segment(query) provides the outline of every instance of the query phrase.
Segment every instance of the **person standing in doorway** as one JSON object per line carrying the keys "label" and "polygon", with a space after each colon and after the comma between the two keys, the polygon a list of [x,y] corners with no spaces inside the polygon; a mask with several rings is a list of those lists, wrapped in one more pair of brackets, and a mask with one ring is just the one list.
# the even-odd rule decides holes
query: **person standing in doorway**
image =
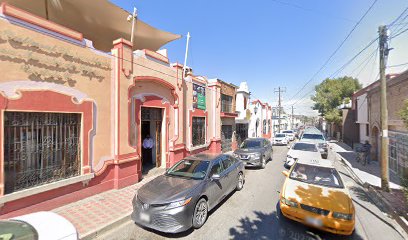
{"label": "person standing in doorway", "polygon": [[143,161],[146,163],[151,163],[152,161],[152,148],[154,147],[154,143],[152,138],[151,138],[149,134],[148,133],[143,141]]}
{"label": "person standing in doorway", "polygon": [[363,145],[364,155],[365,153],[364,160],[364,166],[367,162],[367,164],[370,164],[370,160],[371,160],[370,156],[371,150],[371,145],[367,139]]}

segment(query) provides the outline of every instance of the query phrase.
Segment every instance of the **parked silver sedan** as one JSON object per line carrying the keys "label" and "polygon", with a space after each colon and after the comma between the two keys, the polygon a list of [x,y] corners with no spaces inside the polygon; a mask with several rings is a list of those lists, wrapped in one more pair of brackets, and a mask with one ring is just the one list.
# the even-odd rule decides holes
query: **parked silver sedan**
{"label": "parked silver sedan", "polygon": [[164,174],[149,182],[139,189],[133,200],[133,212],[131,216],[135,223],[142,226],[164,232],[174,233],[186,231],[192,227],[199,228],[203,226],[207,219],[209,211],[219,204],[230,193],[235,190],[241,190],[244,185],[244,163],[232,156],[221,154],[216,155],[210,154],[197,154],[186,158],[177,163]]}

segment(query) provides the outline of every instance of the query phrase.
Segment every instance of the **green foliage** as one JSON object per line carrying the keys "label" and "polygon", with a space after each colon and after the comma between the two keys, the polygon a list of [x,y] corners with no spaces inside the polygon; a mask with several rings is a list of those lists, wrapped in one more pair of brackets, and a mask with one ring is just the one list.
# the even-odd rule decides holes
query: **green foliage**
{"label": "green foliage", "polygon": [[408,179],[406,178],[401,178],[401,185],[403,186],[404,194],[407,202],[408,204]]}
{"label": "green foliage", "polygon": [[342,120],[341,111],[337,109],[333,109],[325,113],[325,119],[329,122],[335,123],[338,124],[342,122]]}
{"label": "green foliage", "polygon": [[408,129],[408,99],[404,101],[404,104],[402,108],[399,112],[399,114],[401,118]]}
{"label": "green foliage", "polygon": [[329,78],[326,79],[320,84],[315,87],[316,94],[310,98],[315,102],[313,108],[313,109],[318,111],[321,115],[325,116],[326,120],[330,122],[340,123],[342,119],[341,112],[336,108],[343,103],[343,101],[349,102],[351,98],[353,93],[358,90],[362,87],[358,80],[351,77],[345,76],[343,77],[331,79]]}

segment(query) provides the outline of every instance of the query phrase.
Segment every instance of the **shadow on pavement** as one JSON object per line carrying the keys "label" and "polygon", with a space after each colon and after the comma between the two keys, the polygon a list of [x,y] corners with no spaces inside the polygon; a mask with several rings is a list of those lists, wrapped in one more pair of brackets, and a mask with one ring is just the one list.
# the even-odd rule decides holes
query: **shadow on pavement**
{"label": "shadow on pavement", "polygon": [[231,239],[243,240],[250,239],[282,239],[305,240],[339,239],[349,239],[362,240],[363,238],[355,232],[350,236],[344,236],[332,234],[320,231],[319,230],[310,228],[299,223],[285,218],[280,212],[278,203],[276,207],[277,211],[270,213],[266,213],[259,211],[254,211],[255,217],[247,217],[239,219],[240,225],[229,229]]}
{"label": "shadow on pavement", "polygon": [[371,199],[368,197],[366,193],[362,188],[353,186],[348,189],[353,192],[358,198],[359,199],[366,202],[370,202],[371,204]]}

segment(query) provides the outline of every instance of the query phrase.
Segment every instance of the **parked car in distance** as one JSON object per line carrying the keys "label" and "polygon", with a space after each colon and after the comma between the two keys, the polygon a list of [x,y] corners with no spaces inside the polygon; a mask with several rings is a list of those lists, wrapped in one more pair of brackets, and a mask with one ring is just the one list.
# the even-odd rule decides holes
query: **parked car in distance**
{"label": "parked car in distance", "polygon": [[299,159],[295,164],[290,171],[282,171],[286,178],[280,193],[280,212],[287,218],[318,229],[336,234],[349,235],[353,233],[355,225],[355,209],[349,193],[341,177],[333,165],[332,161],[308,159]]}
{"label": "parked car in distance", "polygon": [[25,240],[78,240],[78,234],[76,229],[73,224],[63,217],[55,213],[51,212],[37,212],[29,214],[9,219],[10,220],[0,220],[0,239],[7,239],[14,240],[12,239]]}
{"label": "parked car in distance", "polygon": [[292,130],[285,130],[281,131],[281,133],[285,133],[286,134],[288,139],[290,140],[288,141],[294,141],[295,139],[295,132]]}
{"label": "parked car in distance", "polygon": [[267,161],[272,159],[273,151],[272,145],[268,139],[264,138],[249,138],[243,141],[240,148],[234,151],[233,155],[244,162],[246,166],[256,166],[261,168],[265,168]]}
{"label": "parked car in distance", "polygon": [[305,129],[300,139],[300,141],[307,142],[311,142],[317,144],[318,147],[321,154],[323,158],[327,158],[328,154],[328,146],[325,138],[323,134],[318,129],[314,128],[309,128],[311,129]]}
{"label": "parked car in distance", "polygon": [[273,138],[273,145],[287,145],[289,142],[286,134],[284,133],[277,133]]}
{"label": "parked car in distance", "polygon": [[230,155],[222,154],[197,154],[186,158],[178,162],[163,175],[159,176],[147,183],[139,189],[133,200],[133,211],[131,215],[132,220],[136,223],[145,227],[163,232],[174,233],[182,232],[192,228],[199,228],[203,226],[206,221],[208,216],[208,212],[216,206],[227,196],[234,190],[241,190],[244,185],[244,163]]}
{"label": "parked car in distance", "polygon": [[290,169],[295,162],[300,158],[305,159],[321,159],[321,155],[318,149],[316,144],[307,142],[295,142],[291,147],[287,153],[287,157],[284,166],[285,168]]}

